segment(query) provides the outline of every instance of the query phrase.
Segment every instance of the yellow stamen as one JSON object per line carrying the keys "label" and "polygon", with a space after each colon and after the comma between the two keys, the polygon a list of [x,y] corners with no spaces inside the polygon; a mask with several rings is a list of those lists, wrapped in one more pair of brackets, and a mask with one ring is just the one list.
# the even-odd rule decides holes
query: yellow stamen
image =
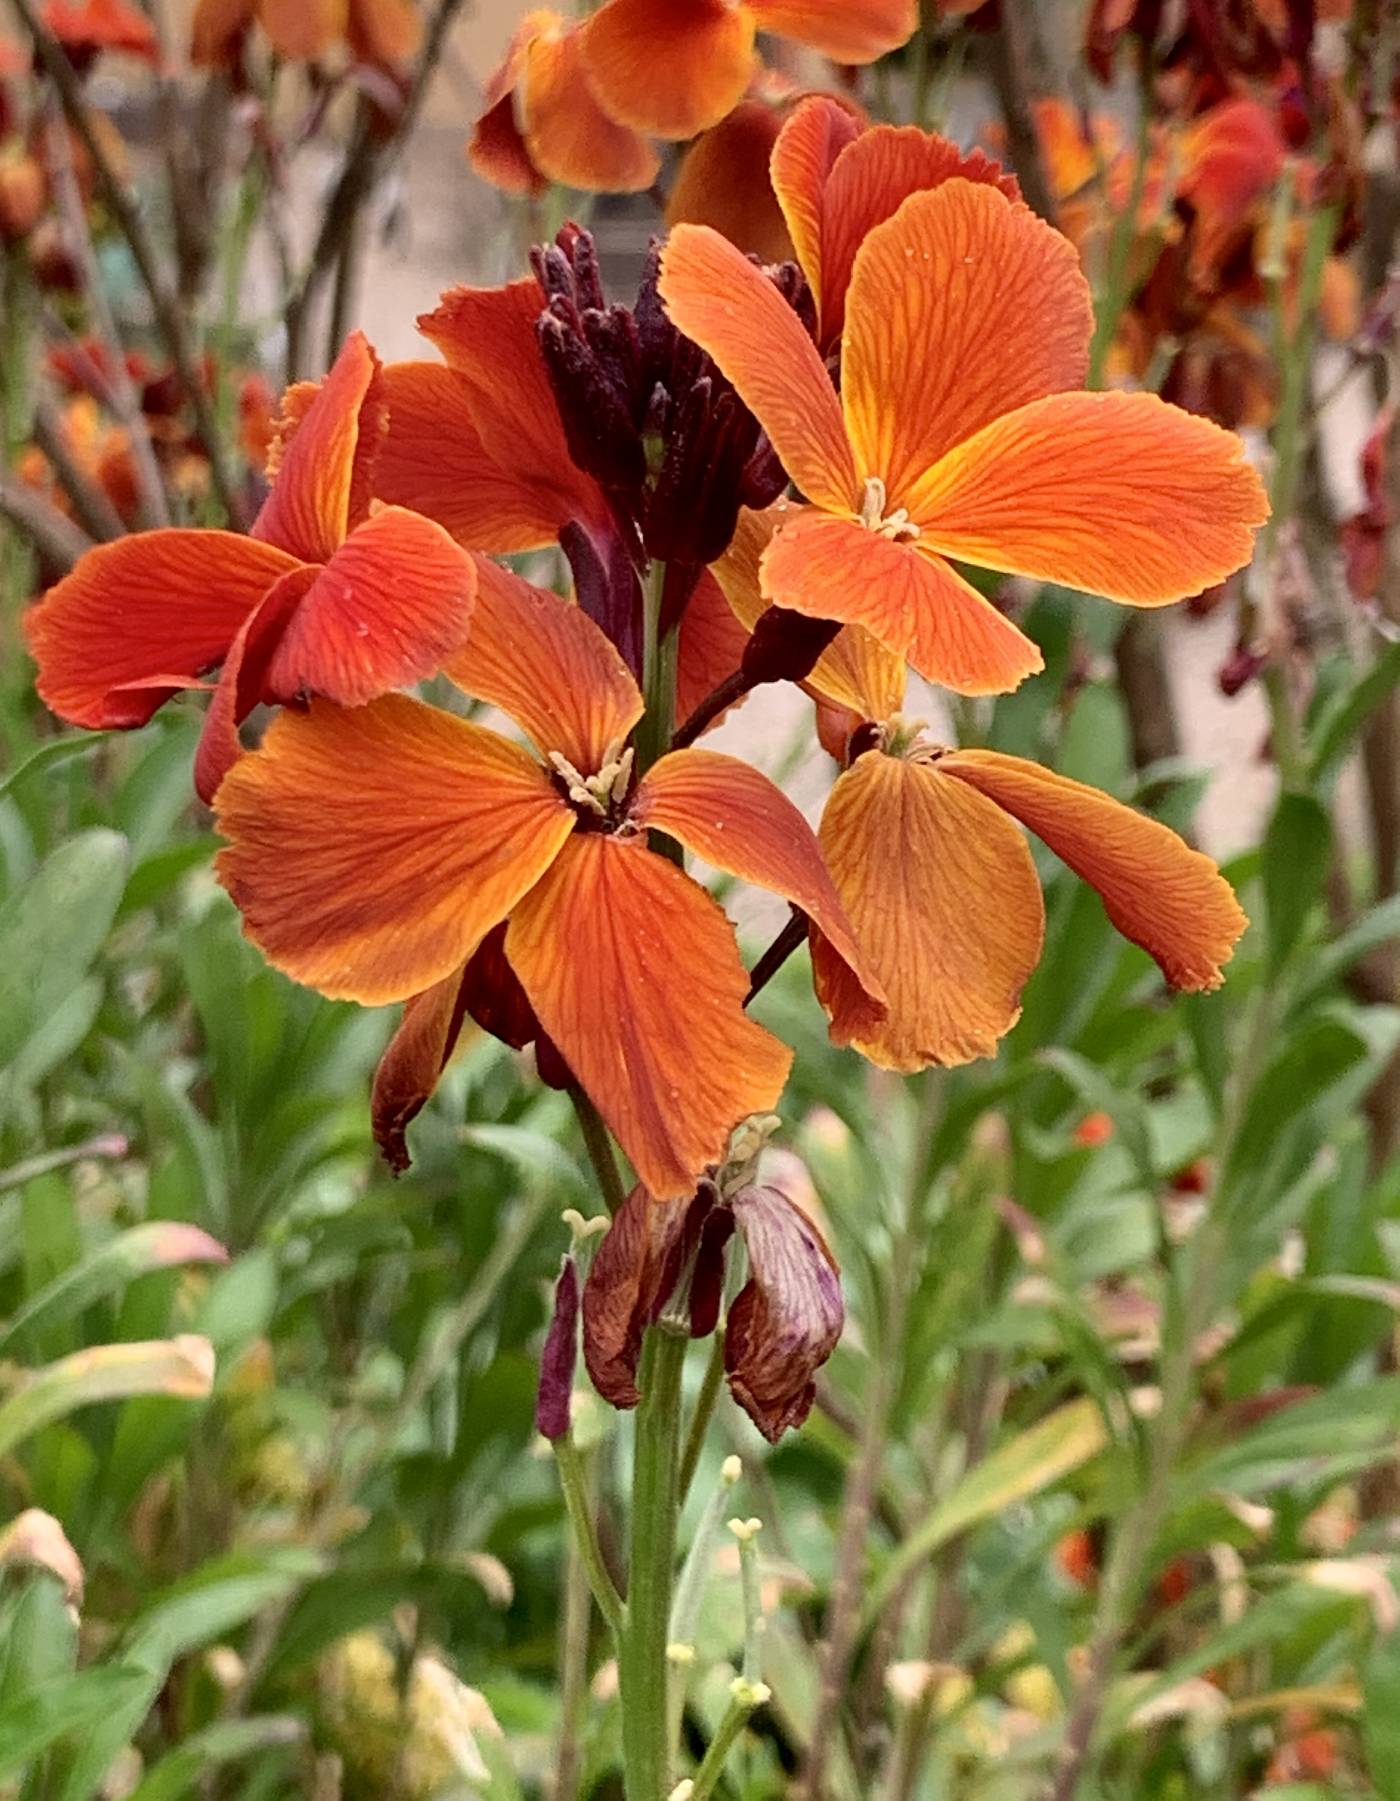
{"label": "yellow stamen", "polygon": [[921,533],[920,528],[910,517],[907,508],[899,507],[887,514],[885,510],[888,498],[886,486],[882,478],[872,476],[867,478],[860,513],[860,522],[864,528],[895,542],[908,542],[919,539]]}

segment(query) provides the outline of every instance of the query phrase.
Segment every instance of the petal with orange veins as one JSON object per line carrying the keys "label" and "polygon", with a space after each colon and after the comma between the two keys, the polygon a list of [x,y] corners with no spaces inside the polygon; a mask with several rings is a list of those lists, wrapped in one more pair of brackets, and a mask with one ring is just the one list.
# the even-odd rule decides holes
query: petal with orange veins
{"label": "petal with orange veins", "polygon": [[598,772],[607,750],[625,737],[643,713],[642,697],[626,664],[598,626],[575,603],[531,583],[483,557],[475,559],[478,578],[477,601],[468,641],[444,666],[444,672],[467,693],[502,709],[525,730],[543,757],[557,750],[585,776]]}
{"label": "petal with orange veins", "polygon": [[1099,892],[1114,927],[1154,958],[1175,988],[1213,990],[1223,981],[1221,970],[1248,922],[1231,888],[1210,858],[1190,848],[1173,830],[1098,791],[1022,759],[990,751],[962,750],[949,753],[934,766],[937,775],[957,778],[1015,816],[1046,843],[1066,864]]}
{"label": "petal with orange veins", "polygon": [[371,1124],[376,1143],[393,1172],[401,1174],[411,1163],[405,1140],[406,1129],[431,1097],[458,1044],[466,1017],[464,973],[457,969],[439,983],[405,1002],[402,1018],[375,1071],[371,1095]]}
{"label": "petal with orange veins", "polygon": [[1059,395],[1032,403],[992,423],[930,470],[907,501],[930,548],[975,565],[1055,582],[1130,604],[1153,606],[1178,600],[1218,583],[1250,561],[1255,531],[1269,515],[1264,489],[1237,435],[1146,393],[1103,392]]}
{"label": "petal with orange veins", "polygon": [[894,215],[909,196],[957,179],[993,187],[1014,202],[1021,197],[1018,181],[978,148],[964,154],[952,141],[912,126],[878,125],[860,134],[834,161],[822,200],[822,345],[833,343],[843,330],[848,292],[856,255],[869,233]]}
{"label": "petal with orange veins", "polygon": [[609,0],[583,24],[580,36],[584,66],[597,101],[610,117],[636,130],[676,139],[691,137],[722,119],[741,99],[753,71],[755,26],[750,7],[727,0]]}
{"label": "petal with orange veins", "polygon": [[243,757],[224,780],[217,797],[218,827],[229,842],[216,861],[219,877],[243,913],[245,932],[277,968],[329,996],[374,1005],[405,999],[444,980],[541,877],[575,827],[575,817],[529,753],[495,733],[403,696],[387,696],[363,708],[342,709],[318,700],[304,713],[284,712],[273,721],[260,752]]}
{"label": "petal with orange veins", "polygon": [[374,468],[374,495],[383,501],[411,508],[440,523],[463,547],[505,554],[538,548],[553,542],[567,517],[555,493],[500,466],[484,449],[476,428],[471,386],[455,371],[438,363],[418,361],[387,365],[383,373],[390,423]]}
{"label": "petal with orange veins", "polygon": [[995,1054],[998,1041],[1019,1018],[1021,990],[1039,958],[1045,921],[1039,880],[1025,838],[995,805],[943,779],[930,766],[870,752],[837,779],[819,832],[829,868],[858,936],[886,991],[888,1011],[882,1019],[821,935],[813,932],[813,965],[818,997],[830,1016],[832,1041],[855,1048],[882,1067],[911,1072],[929,1064],[956,1065]]}
{"label": "petal with orange veins", "polygon": [[476,567],[465,551],[437,524],[403,508],[389,506],[355,529],[323,568],[290,617],[267,672],[266,696],[284,702],[315,694],[351,708],[434,674],[467,637],[477,588]]}
{"label": "petal with orange veins", "polygon": [[918,0],[746,0],[759,29],[798,41],[840,64],[867,64],[905,45],[918,26]]}
{"label": "petal with orange veins", "polygon": [[379,360],[362,332],[349,335],[334,365],[320,384],[293,387],[284,403],[284,418],[277,438],[276,467],[272,489],[251,529],[253,537],[278,545],[305,561],[326,562],[365,515],[370,500],[373,462],[386,426]]}
{"label": "petal with orange veins", "polygon": [[[686,721],[696,709],[726,679],[739,669],[751,633],[730,605],[718,580],[708,569],[701,576],[682,616],[678,641],[675,715],[678,721]],[[730,709],[726,709],[713,723],[727,716]]]}
{"label": "petal with orange veins", "polygon": [[544,175],[567,186],[593,191],[636,192],[651,187],[661,167],[657,153],[640,132],[598,101],[584,60],[583,27],[556,18],[529,36],[523,52],[518,99],[522,134],[532,162]]}
{"label": "petal with orange veins", "polygon": [[700,136],[684,155],[667,199],[665,216],[668,227],[684,222],[709,226],[745,252],[768,264],[791,259],[794,247],[771,183],[758,178],[757,171],[767,166],[783,121],[780,109],[763,98],[752,98],[741,101],[728,116]]}
{"label": "petal with orange veins", "polygon": [[663,756],[640,783],[630,816],[638,824],[667,833],[714,867],[782,896],[809,916],[873,1002],[884,999],[880,982],[856,938],[823,859],[818,839],[796,806],[760,771],[732,756],[689,747]]}
{"label": "petal with orange veins", "polygon": [[905,658],[891,651],[860,626],[846,626],[813,668],[804,685],[813,695],[855,714],[860,721],[882,722],[901,709],[906,687]]}
{"label": "petal with orange veins", "polygon": [[543,1026],[599,1109],[644,1183],[658,1200],[691,1195],[702,1171],[721,1158],[734,1124],[754,1111],[771,1111],[784,1087],[792,1053],[743,1013],[748,981],[731,925],[714,899],[666,859],[651,853],[641,840],[582,832],[569,839],[551,869],[512,912],[505,949]]}
{"label": "petal with orange veins", "polygon": [[597,484],[573,464],[536,335],[536,324],[544,308],[540,289],[532,277],[495,288],[458,287],[443,294],[435,311],[418,317],[418,326],[468,385],[474,428],[486,452],[503,472],[536,490],[542,512],[562,520],[610,521],[610,512]]}
{"label": "petal with orange veins", "polygon": [[1039,649],[947,564],[910,543],[899,543],[853,522],[801,508],[774,535],[760,565],[764,592],[771,602],[811,615],[861,626],[890,651],[909,660],[929,680],[967,695],[1008,692],[1044,665]]}
{"label": "petal with orange veins", "polygon": [[67,722],[96,729],[142,726],[186,678],[191,682],[224,660],[241,626],[277,579],[300,565],[281,549],[224,531],[170,528],[128,536],[90,550],[25,616],[24,629],[38,669],[37,690],[47,705]]}
{"label": "petal with orange veins", "polygon": [[786,121],[773,148],[770,164],[771,183],[786,222],[795,253],[813,294],[822,326],[822,344],[830,343],[839,331],[839,319],[835,331],[826,328],[830,305],[825,264],[826,188],[833,166],[844,149],[859,135],[860,124],[850,111],[831,96],[813,95],[801,101]]}
{"label": "petal with orange veins", "polygon": [[842,359],[842,393],[845,416],[861,475],[883,478],[890,506],[907,505],[911,486],[944,454],[1008,410],[1083,382],[1093,321],[1091,293],[1071,244],[1026,207],[987,184],[956,180],[910,196],[893,216],[868,234],[856,253],[847,300]]}
{"label": "petal with orange veins", "polygon": [[824,364],[805,328],[774,286],[739,250],[706,226],[677,225],[662,252],[659,293],[675,326],[707,350],[765,429],[788,474],[808,498],[838,511],[853,511],[859,502],[856,473],[839,403]]}

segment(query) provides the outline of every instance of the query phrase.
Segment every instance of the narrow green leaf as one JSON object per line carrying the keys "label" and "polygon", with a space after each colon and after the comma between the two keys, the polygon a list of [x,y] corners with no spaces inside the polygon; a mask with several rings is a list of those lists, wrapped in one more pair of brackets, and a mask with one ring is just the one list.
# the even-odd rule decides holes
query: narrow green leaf
{"label": "narrow green leaf", "polygon": [[15,769],[0,782],[0,801],[28,780],[30,776],[46,768],[54,767],[87,753],[103,741],[118,735],[115,731],[93,731],[77,736],[54,739],[35,750]]}
{"label": "narrow green leaf", "polygon": [[1263,844],[1262,869],[1267,926],[1268,966],[1275,975],[1299,939],[1310,914],[1321,894],[1331,852],[1331,825],[1327,813],[1313,796],[1285,791],[1280,797]]}
{"label": "narrow green leaf", "polygon": [[26,1375],[22,1385],[0,1405],[0,1458],[10,1453],[18,1444],[49,1423],[93,1402],[153,1394],[190,1399],[204,1398],[211,1392],[215,1358],[207,1338],[183,1334],[173,1339],[89,1347]]}
{"label": "narrow green leaf", "polygon": [[306,1736],[306,1724],[293,1716],[271,1715],[219,1723],[192,1735],[177,1749],[154,1765],[128,1797],[126,1801],[176,1801],[195,1792],[204,1774],[222,1765],[235,1763],[263,1751],[300,1743]]}

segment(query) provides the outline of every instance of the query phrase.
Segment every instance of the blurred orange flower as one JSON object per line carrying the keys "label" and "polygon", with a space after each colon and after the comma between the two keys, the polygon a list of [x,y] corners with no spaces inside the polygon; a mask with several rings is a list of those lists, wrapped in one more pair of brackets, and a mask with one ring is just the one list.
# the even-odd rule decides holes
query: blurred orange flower
{"label": "blurred orange flower", "polygon": [[140,533],[94,548],[28,613],[25,623],[43,700],[66,721],[90,727],[139,727],[178,690],[210,686],[201,677],[221,665],[196,762],[196,788],[208,800],[239,753],[236,725],[260,702],[291,704],[315,694],[352,706],[433,673],[465,637],[475,591],[475,567],[441,527],[404,509],[370,507],[372,465],[384,424],[379,362],[361,333],[352,335],[324,383],[290,389],[284,404],[283,439],[273,488],[248,536],[217,530],[172,528]]}
{"label": "blurred orange flower", "polygon": [[69,55],[90,56],[104,50],[124,52],[155,63],[158,59],[158,46],[153,24],[143,11],[128,0],[47,0],[40,15],[44,27],[62,43]]}
{"label": "blurred orange flower", "polygon": [[[850,958],[850,982],[877,1012],[879,989],[856,948],[810,827],[768,779],[736,759],[697,749],[667,754],[635,782],[626,738],[644,710],[634,678],[598,628],[574,605],[484,562],[471,637],[446,670],[465,691],[511,715],[534,743],[535,755],[500,734],[414,700],[393,695],[349,711],[319,702],[275,721],[261,753],[242,759],[218,792],[219,825],[230,841],[219,868],[253,939],[276,966],[325,993],[374,1005],[421,995],[419,1020],[451,1018],[469,959],[492,930],[508,919],[503,951],[541,1026],[610,1125],[643,1181],[659,1199],[690,1194],[705,1166],[718,1160],[739,1117],[772,1108],[785,1082],[791,1053],[743,1013],[748,981],[728,922],[712,898],[668,858],[647,848],[648,830],[665,833],[720,869],[780,893],[820,922],[831,961]],[[446,1058],[441,1030],[425,1033],[428,1087]]]}
{"label": "blurred orange flower", "polygon": [[469,161],[480,176],[508,193],[541,194],[552,181],[587,191],[626,192],[645,190],[656,180],[660,164],[654,149],[640,133],[619,122],[599,104],[582,58],[580,25],[549,9],[529,12],[515,32],[503,60],[487,82],[485,109],[477,121],[467,148]]}
{"label": "blurred orange flower", "polygon": [[608,116],[624,125],[667,138],[688,138],[720,121],[741,99],[754,72],[756,31],[763,30],[803,43],[841,64],[867,64],[906,43],[918,23],[917,0],[607,0],[584,23],[581,34],[582,55],[595,95]]}
{"label": "blurred orange flower", "polygon": [[991,183],[952,179],[907,197],[895,214],[867,233],[853,259],[842,340],[840,397],[799,318],[755,266],[705,227],[677,226],[663,255],[660,292],[675,325],[706,349],[762,424],[789,476],[810,504],[787,515],[762,558],[763,597],[795,612],[858,624],[932,680],[969,695],[1008,691],[1043,665],[1039,651],[954,568],[952,560],[1087,590],[1131,605],[1160,605],[1199,591],[1245,564],[1267,509],[1264,491],[1237,438],[1148,394],[1074,392],[1085,377],[1093,318],[1089,291],[1070,243]]}
{"label": "blurred orange flower", "polygon": [[192,24],[191,59],[198,66],[226,68],[237,64],[245,37],[255,24],[260,26],[278,55],[293,60],[307,60],[321,56],[343,41],[356,61],[383,66],[403,61],[416,50],[421,26],[410,0],[199,0]]}

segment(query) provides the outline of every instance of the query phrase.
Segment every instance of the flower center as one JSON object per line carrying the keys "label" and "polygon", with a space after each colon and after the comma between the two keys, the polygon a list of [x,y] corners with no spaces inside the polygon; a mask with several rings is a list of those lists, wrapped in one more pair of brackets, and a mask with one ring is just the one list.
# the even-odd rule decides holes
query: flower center
{"label": "flower center", "polygon": [[933,763],[945,755],[948,747],[929,740],[925,736],[928,721],[896,712],[874,727],[879,749],[886,755],[914,763]]}
{"label": "flower center", "polygon": [[613,820],[626,799],[631,783],[634,755],[632,747],[624,748],[619,738],[606,748],[602,764],[596,773],[585,776],[562,752],[550,751],[548,759],[570,802],[582,817],[605,821]]}
{"label": "flower center", "polygon": [[920,528],[910,517],[906,508],[900,507],[886,515],[887,497],[886,486],[882,478],[871,476],[866,479],[865,490],[860,513],[860,523],[868,530],[897,543],[917,540],[921,534]]}

